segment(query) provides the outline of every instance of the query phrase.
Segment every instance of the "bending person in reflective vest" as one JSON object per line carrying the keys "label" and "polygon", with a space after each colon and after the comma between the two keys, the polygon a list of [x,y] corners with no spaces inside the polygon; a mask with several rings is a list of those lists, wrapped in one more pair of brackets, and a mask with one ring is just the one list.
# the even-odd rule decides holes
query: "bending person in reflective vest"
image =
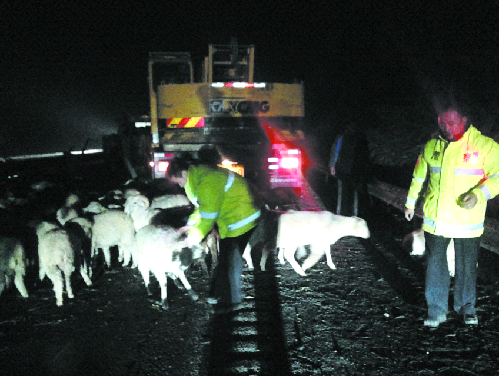
{"label": "bending person in reflective vest", "polygon": [[196,161],[183,158],[174,158],[170,163],[166,176],[173,182],[184,188],[187,195],[196,208],[189,220],[189,226],[187,240],[192,245],[200,243],[216,223],[220,237],[218,261],[212,276],[210,287],[209,303],[217,305],[214,312],[223,313],[240,309],[243,296],[241,285],[241,279],[243,264],[242,255],[251,234],[260,215],[246,181],[243,177],[229,170],[214,165],[200,164]]}
{"label": "bending person in reflective vest", "polygon": [[481,134],[475,127],[467,124],[467,118],[454,106],[449,106],[438,112],[439,135],[427,142],[416,164],[406,203],[405,216],[408,221],[413,219],[416,203],[424,183],[428,179],[426,191],[424,192],[423,225],[426,247],[426,261],[425,294],[428,313],[423,325],[436,328],[447,319],[450,278],[447,264],[446,251],[450,240],[454,239],[455,253],[454,310],[464,317],[464,322],[469,325],[479,324],[475,309],[476,298],[477,262],[481,236],[484,230],[484,224],[487,201],[499,193],[499,146],[494,140]]}

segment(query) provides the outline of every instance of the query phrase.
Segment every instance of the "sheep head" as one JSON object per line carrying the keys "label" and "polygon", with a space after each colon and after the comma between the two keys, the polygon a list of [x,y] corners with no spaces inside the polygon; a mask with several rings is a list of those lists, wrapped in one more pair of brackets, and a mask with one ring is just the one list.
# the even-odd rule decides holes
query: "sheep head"
{"label": "sheep head", "polygon": [[134,195],[136,196],[131,196],[127,199],[125,203],[124,208],[125,213],[129,214],[130,216],[136,209],[134,208],[138,208],[141,211],[146,211],[149,207],[149,201],[147,197],[143,195]]}
{"label": "sheep head", "polygon": [[71,207],[80,202],[80,198],[75,194],[72,193],[68,195],[65,201],[64,207]]}

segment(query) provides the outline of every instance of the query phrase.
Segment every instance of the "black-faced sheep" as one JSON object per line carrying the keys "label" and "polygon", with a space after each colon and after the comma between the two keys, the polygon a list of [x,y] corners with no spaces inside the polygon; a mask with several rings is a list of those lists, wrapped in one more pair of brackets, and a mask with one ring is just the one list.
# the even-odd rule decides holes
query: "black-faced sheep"
{"label": "black-faced sheep", "polygon": [[[327,211],[314,212],[302,211],[293,211],[280,215],[278,223],[278,230],[276,244],[279,250],[278,258],[282,265],[287,259],[295,271],[302,276],[306,275],[305,271],[317,263],[325,253],[328,265],[332,269],[336,268],[331,258],[330,247],[339,239],[346,236],[351,236],[360,237],[366,239],[370,237],[370,233],[366,221],[357,217],[349,217],[337,215]],[[306,246],[310,244],[310,253],[300,266],[295,258],[295,253],[297,248]]]}
{"label": "black-faced sheep", "polygon": [[28,298],[28,293],[24,281],[24,277],[26,273],[26,264],[24,248],[22,244],[18,239],[11,237],[5,237],[1,236],[0,239],[0,296],[5,288],[8,287],[13,277],[14,283],[17,289],[23,298]]}
{"label": "black-faced sheep", "polygon": [[192,289],[184,273],[189,267],[194,259],[201,257],[202,249],[197,247],[190,248],[184,240],[181,240],[181,235],[179,231],[171,227],[165,226],[158,227],[158,226],[149,225],[141,228],[136,232],[137,258],[138,268],[142,276],[149,295],[152,295],[149,286],[149,275],[151,271],[159,283],[161,288],[161,305],[163,309],[168,309],[167,294],[167,276],[175,280],[179,278],[183,285],[186,289],[191,299],[197,300],[198,296]]}

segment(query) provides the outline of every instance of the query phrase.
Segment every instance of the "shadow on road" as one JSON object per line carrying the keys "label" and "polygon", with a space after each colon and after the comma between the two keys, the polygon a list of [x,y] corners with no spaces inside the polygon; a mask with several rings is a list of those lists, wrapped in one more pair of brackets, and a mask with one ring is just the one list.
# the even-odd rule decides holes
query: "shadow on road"
{"label": "shadow on road", "polygon": [[[267,263],[267,271],[245,272],[243,282],[247,295],[244,309],[226,314],[213,315],[209,324],[209,330],[211,341],[206,358],[206,362],[209,376],[228,375],[292,375],[287,352],[283,321],[281,311],[278,285],[273,257],[271,253]],[[254,253],[259,253],[257,249],[253,249]],[[254,287],[254,292],[250,291]]]}

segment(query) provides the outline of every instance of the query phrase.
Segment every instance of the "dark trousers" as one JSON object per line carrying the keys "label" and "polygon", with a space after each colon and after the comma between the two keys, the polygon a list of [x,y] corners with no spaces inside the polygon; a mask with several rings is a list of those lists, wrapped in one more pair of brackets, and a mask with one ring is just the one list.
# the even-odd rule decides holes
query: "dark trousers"
{"label": "dark trousers", "polygon": [[[427,304],[429,317],[436,317],[447,314],[448,310],[448,305],[450,282],[446,253],[448,245],[451,239],[435,235],[425,232],[426,254],[426,278],[425,293]],[[454,299],[453,309],[460,314],[475,314],[477,271],[477,264],[480,241],[480,237],[474,238],[454,238],[455,260]]]}
{"label": "dark trousers", "polygon": [[361,207],[361,211],[365,213],[368,205],[367,190],[366,184],[360,182],[352,177],[346,176],[337,179],[337,184],[338,188],[337,195],[337,201],[336,214],[346,216],[359,216],[359,206]]}
{"label": "dark trousers", "polygon": [[241,278],[243,266],[243,262],[242,255],[253,230],[253,229],[237,237],[220,239],[219,244],[219,253],[217,263],[215,267],[211,281],[210,290],[210,295],[218,299],[220,304],[236,304],[241,302],[244,297],[242,291],[242,283]]}

